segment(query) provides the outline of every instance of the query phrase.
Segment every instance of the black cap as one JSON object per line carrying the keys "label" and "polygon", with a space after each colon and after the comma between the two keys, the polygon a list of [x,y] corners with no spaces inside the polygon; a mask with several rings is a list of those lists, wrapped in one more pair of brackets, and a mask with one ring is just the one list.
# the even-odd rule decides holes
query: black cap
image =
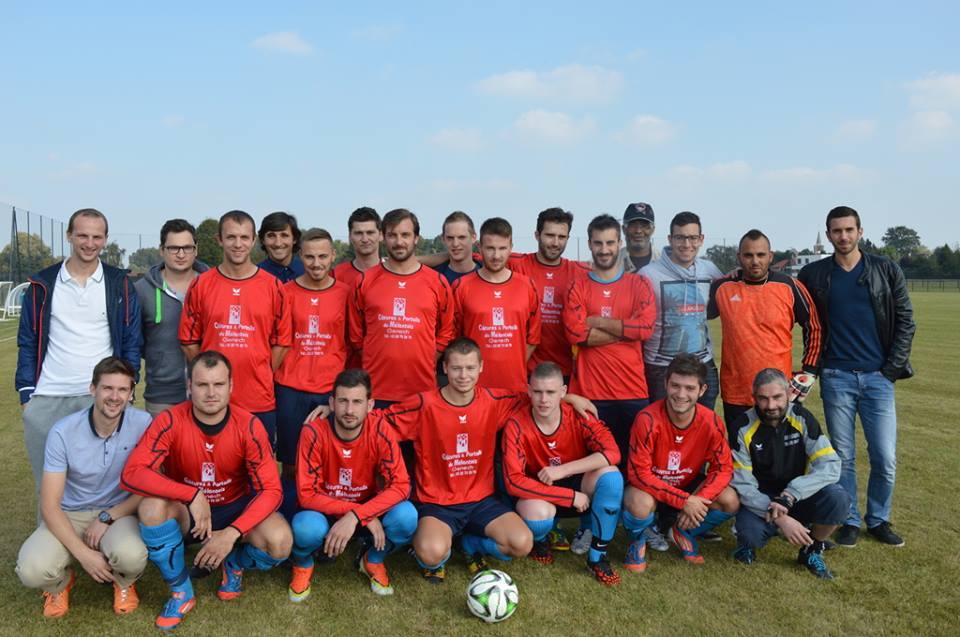
{"label": "black cap", "polygon": [[622,223],[627,226],[631,221],[641,220],[654,225],[655,220],[654,212],[651,205],[640,202],[638,203],[632,203],[628,205],[624,213]]}

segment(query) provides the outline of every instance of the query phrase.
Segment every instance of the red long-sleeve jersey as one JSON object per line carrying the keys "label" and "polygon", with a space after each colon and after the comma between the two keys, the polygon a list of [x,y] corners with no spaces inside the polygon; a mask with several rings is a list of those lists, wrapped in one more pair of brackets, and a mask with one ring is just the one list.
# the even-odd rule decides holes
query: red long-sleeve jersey
{"label": "red long-sleeve jersey", "polygon": [[610,465],[617,465],[620,460],[620,453],[612,435],[602,422],[592,417],[582,417],[568,403],[561,403],[561,421],[557,430],[551,435],[545,435],[535,423],[530,406],[526,406],[513,412],[507,422],[502,439],[503,467],[506,489],[510,495],[518,498],[544,500],[559,506],[572,507],[575,491],[569,488],[544,484],[536,477],[540,470],[548,466],[557,466],[581,459],[595,452],[603,454]]}
{"label": "red long-sleeve jersey", "polygon": [[466,406],[455,406],[445,400],[439,390],[419,393],[383,411],[384,416],[397,432],[399,439],[413,441],[416,458],[415,475],[415,499],[422,503],[449,505],[476,502],[494,493],[494,458],[497,432],[503,427],[511,411],[526,402],[526,395],[476,387],[473,401]]}
{"label": "red long-sleeve jersey", "polygon": [[[352,259],[340,263],[333,268],[333,276],[336,280],[345,284],[351,292],[349,303],[353,303],[355,289],[362,277],[363,273],[355,267]],[[345,369],[356,368],[361,368],[362,364],[361,353],[349,347],[350,351],[345,365]]]}
{"label": "red long-sleeve jersey", "polygon": [[474,340],[482,350],[483,368],[479,381],[483,386],[500,388],[521,392],[527,388],[527,346],[539,344],[541,328],[540,306],[535,287],[529,277],[513,272],[508,280],[500,283],[492,283],[482,278],[477,270],[460,278],[453,285],[455,312],[455,331]]}
{"label": "red long-sleeve jersey", "polygon": [[[570,391],[595,400],[625,400],[648,397],[648,393],[643,360],[642,341],[648,339],[653,332],[656,316],[655,298],[649,279],[639,274],[623,273],[618,279],[607,282],[600,282],[589,276],[582,276],[573,282],[563,312],[568,342],[577,346]],[[585,345],[591,329],[586,323],[589,316],[622,320],[622,340],[603,345],[591,346]]]}
{"label": "red long-sleeve jersey", "polygon": [[121,486],[126,490],[139,495],[178,501],[188,505],[201,490],[212,507],[227,504],[250,493],[254,496],[232,525],[244,535],[279,508],[282,498],[279,475],[266,432],[261,422],[247,410],[231,404],[225,425],[218,432],[211,434],[194,419],[191,401],[186,401],[158,414],[129,456],[122,474]]}
{"label": "red long-sleeve jersey", "polygon": [[557,265],[548,265],[539,261],[536,253],[510,255],[509,266],[512,271],[529,276],[539,293],[541,317],[541,336],[539,344],[528,361],[528,371],[532,371],[539,363],[546,361],[554,362],[560,366],[564,376],[570,376],[573,368],[572,348],[565,335],[562,312],[572,283],[589,271],[588,267],[575,261],[564,259]]}
{"label": "red long-sleeve jersey", "polygon": [[303,392],[324,393],[331,391],[335,377],[345,368],[349,347],[347,341],[347,304],[353,293],[352,289],[340,281],[323,290],[313,290],[302,286],[295,279],[285,284],[284,289],[290,310],[288,316],[291,326],[292,344],[276,374],[275,379],[277,383]]}
{"label": "red long-sleeve jersey", "polygon": [[235,404],[252,412],[264,412],[275,409],[274,384],[272,362],[272,346],[289,347],[291,343],[291,331],[287,305],[282,281],[259,268],[253,276],[243,279],[228,278],[215,267],[194,279],[187,292],[179,327],[179,338],[182,345],[199,345],[202,350],[214,349],[221,352],[230,360],[233,370],[234,387],[233,394]]}
{"label": "red long-sleeve jersey", "polygon": [[298,449],[297,474],[297,490],[301,506],[329,515],[340,516],[353,511],[363,526],[374,518],[379,517],[410,495],[410,482],[393,428],[379,415],[371,413],[366,417],[359,436],[355,440],[345,441],[338,436],[331,419],[317,419],[305,425],[301,431]]}
{"label": "red long-sleeve jersey", "polygon": [[679,428],[672,423],[666,409],[665,400],[653,403],[637,415],[632,428],[626,478],[631,485],[648,493],[657,500],[677,509],[682,508],[689,495],[683,488],[697,477],[705,464],[709,465],[706,476],[697,493],[702,498],[714,500],[732,479],[733,467],[725,426],[715,412],[697,403],[694,419],[687,428]]}
{"label": "red long-sleeve jersey", "polygon": [[363,367],[371,376],[374,397],[379,400],[400,401],[419,391],[426,391],[436,386],[436,367],[437,353],[442,352],[453,338],[453,306],[450,288],[445,278],[433,269],[422,266],[414,273],[403,275],[394,273],[379,265],[365,271],[355,290],[354,300],[350,305],[350,336],[353,349],[362,350]]}

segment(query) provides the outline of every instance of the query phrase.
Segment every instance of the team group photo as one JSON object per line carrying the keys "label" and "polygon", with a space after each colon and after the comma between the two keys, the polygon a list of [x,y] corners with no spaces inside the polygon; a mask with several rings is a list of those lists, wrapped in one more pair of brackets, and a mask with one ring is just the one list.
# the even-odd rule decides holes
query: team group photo
{"label": "team group photo", "polygon": [[[168,149],[206,154],[211,124],[170,116],[155,151],[123,169],[135,181],[141,165],[169,166],[159,201],[132,215],[119,167],[62,171],[43,215],[16,205],[40,181],[19,167],[0,183],[13,231],[2,253],[0,348],[12,381],[5,403],[5,500],[2,634],[366,634],[949,635],[960,606],[955,491],[960,486],[957,436],[948,419],[959,408],[954,362],[960,355],[960,232],[951,216],[933,214],[941,191],[926,189],[924,212],[890,204],[902,186],[879,178],[895,160],[865,153],[862,168],[766,170],[739,161],[700,168],[666,158],[691,130],[645,114],[605,141],[595,119],[634,92],[633,78],[663,44],[657,39],[615,61],[597,49],[578,50],[595,64],[489,75],[471,87],[475,99],[528,101],[570,111],[527,110],[506,132],[445,128],[406,158],[372,159],[369,176],[337,135],[369,148],[423,121],[397,101],[390,130],[356,132],[386,96],[339,95],[357,104],[312,152],[342,152],[306,206],[301,177],[311,170],[286,139],[276,172],[230,140],[205,188],[235,190],[223,206],[189,175],[196,158],[175,169]],[[393,48],[422,29],[409,21],[349,30],[347,43],[283,30],[249,38],[247,68],[274,86],[288,86],[296,67],[353,68],[338,52]],[[953,108],[960,118],[960,75],[937,71],[907,85],[915,118],[901,127],[899,142],[919,173],[929,156],[949,163]],[[622,169],[592,178],[598,143],[645,150],[633,169],[649,177],[616,183]],[[883,144],[883,125],[861,121],[842,128],[831,144]],[[501,9],[473,7],[458,32],[475,38]],[[389,87],[417,53],[399,53],[376,80]],[[74,8],[41,27],[24,6],[14,20],[52,36]],[[490,173],[498,160],[510,180],[443,176],[459,167]],[[299,106],[264,111],[264,126],[289,127]],[[398,184],[411,174],[437,176],[427,192]],[[455,46],[450,61],[434,63],[435,83],[465,58]],[[280,20],[320,20],[319,10],[299,8]],[[578,12],[540,18],[566,31]],[[343,7],[333,22],[373,19]],[[583,48],[604,30],[581,24]],[[94,41],[81,58],[117,49]],[[151,43],[166,16],[140,34]],[[187,68],[179,56],[152,68]],[[797,130],[796,147],[818,144]],[[512,64],[506,50],[492,67]],[[263,166],[257,179],[242,163]],[[355,88],[355,77],[329,80]]]}

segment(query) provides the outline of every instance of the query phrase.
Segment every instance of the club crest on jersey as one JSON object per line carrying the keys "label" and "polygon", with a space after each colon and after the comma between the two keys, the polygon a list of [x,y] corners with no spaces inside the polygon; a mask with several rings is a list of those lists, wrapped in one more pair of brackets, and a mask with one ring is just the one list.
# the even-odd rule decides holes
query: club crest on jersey
{"label": "club crest on jersey", "polygon": [[352,469],[348,468],[339,468],[339,484],[343,486],[352,486]]}
{"label": "club crest on jersey", "polygon": [[215,464],[212,462],[204,462],[201,466],[201,482],[206,483],[211,483],[216,481],[215,476]]}
{"label": "club crest on jersey", "polygon": [[555,292],[555,288],[552,286],[545,286],[543,289],[543,302],[550,304],[554,303]]}
{"label": "club crest on jersey", "polygon": [[469,435],[466,433],[457,434],[456,443],[456,453],[467,453],[469,450]]}
{"label": "club crest on jersey", "polygon": [[551,457],[548,459],[550,467],[551,466],[559,466],[562,464],[561,459],[560,457]]}
{"label": "club crest on jersey", "polygon": [[492,310],[492,322],[494,326],[504,326],[504,308],[500,307],[493,307]]}
{"label": "club crest on jersey", "polygon": [[675,471],[680,469],[681,459],[681,453],[678,451],[670,451],[668,455],[667,465],[667,469],[671,471]]}
{"label": "club crest on jersey", "polygon": [[395,297],[393,301],[393,315],[396,316],[401,317],[405,316],[406,299],[403,297]]}
{"label": "club crest on jersey", "polygon": [[317,296],[316,298],[312,297],[311,296],[310,301],[311,306],[317,306],[318,304],[319,299]]}
{"label": "club crest on jersey", "polygon": [[345,459],[349,459],[352,458],[352,449],[342,449],[342,455]]}
{"label": "club crest on jersey", "polygon": [[398,281],[398,288],[403,289],[407,288],[406,287],[407,282],[405,281]]}
{"label": "club crest on jersey", "polygon": [[230,305],[229,310],[229,316],[228,323],[232,325],[237,325],[241,324],[241,320],[242,310],[240,305]]}
{"label": "club crest on jersey", "polygon": [[240,296],[241,292],[241,288],[232,288],[232,295],[235,296]]}
{"label": "club crest on jersey", "polygon": [[461,414],[463,415],[458,415],[458,420],[460,424],[466,424],[467,422],[467,414]]}
{"label": "club crest on jersey", "polygon": [[214,450],[215,445],[212,443],[204,442],[205,451],[211,454]]}
{"label": "club crest on jersey", "polygon": [[601,306],[601,318],[612,318],[613,314],[613,310],[612,306]]}
{"label": "club crest on jersey", "polygon": [[308,315],[308,333],[314,335],[319,334],[319,315]]}

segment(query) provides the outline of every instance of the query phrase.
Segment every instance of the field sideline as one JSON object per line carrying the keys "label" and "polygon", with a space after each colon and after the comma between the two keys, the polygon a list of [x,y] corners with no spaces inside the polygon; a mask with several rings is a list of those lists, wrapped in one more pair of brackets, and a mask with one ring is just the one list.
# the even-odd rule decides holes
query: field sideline
{"label": "field sideline", "polygon": [[[688,635],[958,635],[960,610],[960,504],[960,432],[955,421],[960,410],[960,385],[956,362],[960,360],[960,293],[913,293],[918,330],[911,357],[918,377],[896,384],[900,425],[898,478],[893,521],[907,546],[893,550],[864,537],[854,550],[838,549],[827,553],[827,562],[838,579],[821,583],[795,564],[796,551],[783,541],[774,540],[751,568],[734,563],[729,557],[734,545],[726,526],[721,530],[725,542],[704,545],[706,566],[699,568],[686,565],[675,550],[665,554],[650,552],[648,573],[636,576],[620,569],[624,583],[611,591],[600,586],[585,572],[583,558],[564,553],[548,568],[529,560],[491,564],[510,572],[520,588],[520,607],[514,617],[500,625],[486,626],[468,614],[463,597],[468,575],[461,559],[452,558],[445,585],[433,586],[420,579],[412,559],[402,553],[387,559],[397,592],[392,598],[376,598],[352,567],[353,547],[334,565],[316,567],[312,597],[299,606],[286,601],[287,569],[248,575],[242,599],[221,603],[214,595],[219,576],[197,582],[198,605],[176,632],[181,635],[262,634],[326,634],[381,635],[431,633],[438,635]],[[42,618],[40,593],[22,588],[13,571],[19,546],[35,527],[33,487],[22,439],[22,423],[11,379],[16,362],[15,321],[0,322],[0,367],[9,371],[0,406],[0,443],[9,456],[0,468],[0,497],[7,507],[0,526],[0,635],[157,635],[152,622],[168,593],[152,564],[138,587],[142,606],[133,615],[117,618],[111,610],[112,591],[81,574],[71,597],[71,610],[65,618],[48,622]],[[867,470],[865,445],[861,435],[858,443],[862,504]],[[625,545],[622,528],[610,551],[615,568],[621,563]],[[822,419],[819,396],[816,389],[807,404]]]}

